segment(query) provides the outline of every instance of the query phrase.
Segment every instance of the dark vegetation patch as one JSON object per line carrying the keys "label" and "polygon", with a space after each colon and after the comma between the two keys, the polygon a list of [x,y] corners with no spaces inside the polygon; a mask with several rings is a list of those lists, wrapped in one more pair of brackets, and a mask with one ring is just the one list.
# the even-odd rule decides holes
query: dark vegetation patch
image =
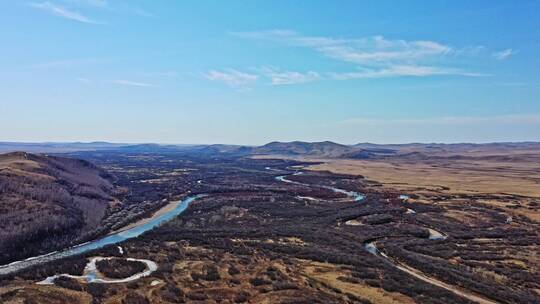
{"label": "dark vegetation patch", "polygon": [[101,220],[104,216],[109,202],[122,193],[115,185],[117,181],[115,176],[85,160],[16,152],[0,155],[0,265],[31,256],[48,253],[70,244],[84,240],[99,233]]}
{"label": "dark vegetation patch", "polygon": [[138,273],[140,273],[146,270],[147,266],[143,263],[139,261],[135,261],[124,259],[116,258],[111,259],[105,259],[97,261],[96,264],[97,270],[109,278],[120,279],[126,278]]}

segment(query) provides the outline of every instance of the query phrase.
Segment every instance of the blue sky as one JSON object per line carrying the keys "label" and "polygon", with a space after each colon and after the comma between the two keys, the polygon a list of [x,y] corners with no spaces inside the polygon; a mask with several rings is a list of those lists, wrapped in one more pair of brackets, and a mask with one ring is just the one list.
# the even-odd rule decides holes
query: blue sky
{"label": "blue sky", "polygon": [[358,143],[540,141],[540,1],[140,1],[82,0],[16,1],[0,0],[0,141],[101,141],[125,142],[262,144],[273,140],[331,140],[344,143]]}

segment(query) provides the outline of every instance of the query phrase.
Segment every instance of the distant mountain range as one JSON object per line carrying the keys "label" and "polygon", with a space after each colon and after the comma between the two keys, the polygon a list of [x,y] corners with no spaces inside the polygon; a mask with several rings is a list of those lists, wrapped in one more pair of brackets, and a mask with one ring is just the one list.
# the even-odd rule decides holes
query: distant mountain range
{"label": "distant mountain range", "polygon": [[11,152],[20,151],[40,153],[56,153],[80,151],[86,151],[103,150],[119,148],[127,144],[122,144],[103,142],[90,142],[86,143],[78,142],[55,142],[33,143],[9,142],[0,142],[0,152]]}
{"label": "distant mountain range", "polygon": [[60,153],[86,151],[108,151],[122,153],[196,153],[200,155],[215,155],[220,154],[234,156],[265,155],[296,156],[330,158],[346,158],[359,159],[382,158],[398,155],[402,157],[422,158],[426,155],[446,157],[458,154],[463,155],[470,153],[490,153],[490,151],[504,151],[511,152],[517,150],[524,152],[530,150],[536,152],[540,147],[540,142],[500,143],[475,144],[469,143],[443,144],[432,143],[428,144],[421,143],[401,144],[383,144],[361,143],[354,145],[345,145],[329,141],[317,142],[305,142],[301,141],[283,142],[276,141],[260,146],[226,145],[222,144],[204,145],[167,145],[147,143],[143,144],[127,144],[100,142],[83,143],[79,142],[69,143],[30,143],[0,142],[0,153],[19,151],[38,153]]}
{"label": "distant mountain range", "polygon": [[78,142],[72,143],[28,143],[0,142],[0,152],[6,152],[21,151],[37,153],[61,153],[85,151],[110,151],[128,153],[164,153],[195,152],[202,155],[224,154],[229,155],[271,155],[294,156],[335,157],[341,157],[345,155],[352,155],[366,149],[335,143],[330,141],[318,142],[310,142],[295,141],[291,142],[273,142],[260,146],[222,145],[224,144],[202,145],[165,145],[148,143],[146,144],[124,144],[101,142],[82,143]]}

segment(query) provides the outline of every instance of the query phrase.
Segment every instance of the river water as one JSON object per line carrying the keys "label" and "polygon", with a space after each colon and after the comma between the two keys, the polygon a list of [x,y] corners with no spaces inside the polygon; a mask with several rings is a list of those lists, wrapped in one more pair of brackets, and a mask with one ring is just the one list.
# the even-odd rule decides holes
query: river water
{"label": "river water", "polygon": [[[202,196],[202,194],[185,198],[172,210],[145,223],[120,232],[109,235],[99,239],[57,251],[43,255],[38,256],[0,266],[0,275],[4,275],[25,269],[33,266],[52,261],[84,253],[93,250],[101,248],[105,246],[122,242],[129,239],[137,237],[143,233],[152,229],[160,225],[165,222],[169,221],[186,210],[190,203]],[[338,193],[342,193],[352,198],[356,201],[360,201],[364,199],[364,195],[353,191],[349,191],[329,186],[320,186]],[[278,181],[306,186],[310,185],[286,179],[285,175],[276,177]],[[292,175],[297,175],[302,174],[302,172],[298,172]]]}
{"label": "river water", "polygon": [[[351,191],[346,190],[330,186],[325,186],[323,185],[319,187],[331,190],[337,193],[341,193],[347,195],[347,196],[352,198],[356,201],[361,201],[365,199],[365,195],[362,194],[357,192]],[[294,181],[287,179],[286,176],[277,176],[275,179],[282,182],[300,185],[304,186],[313,187],[313,185],[308,184]],[[298,172],[294,174],[292,175],[299,175],[303,172]]]}
{"label": "river water", "polygon": [[186,210],[190,203],[204,195],[196,195],[194,196],[190,196],[182,200],[174,209],[147,222],[123,231],[106,236],[102,238],[58,251],[44,255],[33,257],[23,260],[0,266],[0,275],[3,275],[15,272],[32,266],[80,254],[109,245],[118,243],[138,236],[145,232],[150,230],[166,222],[171,220]]}

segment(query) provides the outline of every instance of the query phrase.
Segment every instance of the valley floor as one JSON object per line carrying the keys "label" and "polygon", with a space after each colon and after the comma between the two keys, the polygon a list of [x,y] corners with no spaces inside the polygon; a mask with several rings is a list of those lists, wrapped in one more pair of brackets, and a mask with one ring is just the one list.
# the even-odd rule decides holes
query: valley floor
{"label": "valley floor", "polygon": [[[121,244],[122,251],[113,245],[78,256],[43,265],[2,278],[0,282],[0,302],[7,303],[237,303],[535,303],[540,301],[539,223],[525,213],[535,212],[537,198],[532,194],[501,191],[453,191],[453,185],[432,188],[407,181],[406,187],[363,170],[349,172],[327,164],[315,165],[299,160],[235,158],[208,158],[189,155],[105,155],[86,152],[76,155],[106,167],[118,175],[136,168],[152,168],[151,173],[131,181],[146,185],[148,193],[160,190],[160,195],[173,197],[203,193],[208,195],[193,202],[185,212],[165,225]],[[80,280],[67,280],[48,286],[34,284],[50,276],[63,273],[81,275],[89,259],[96,256],[127,258],[154,261],[158,270],[135,281],[115,284],[88,283]],[[358,201],[333,187],[366,195]],[[377,252],[366,250],[366,244],[376,243]],[[173,186],[180,178],[183,186],[179,189]],[[419,275],[413,275],[395,265],[400,265]],[[441,232],[442,237],[433,237],[433,231]],[[283,182],[278,176],[285,176],[290,182]]]}

